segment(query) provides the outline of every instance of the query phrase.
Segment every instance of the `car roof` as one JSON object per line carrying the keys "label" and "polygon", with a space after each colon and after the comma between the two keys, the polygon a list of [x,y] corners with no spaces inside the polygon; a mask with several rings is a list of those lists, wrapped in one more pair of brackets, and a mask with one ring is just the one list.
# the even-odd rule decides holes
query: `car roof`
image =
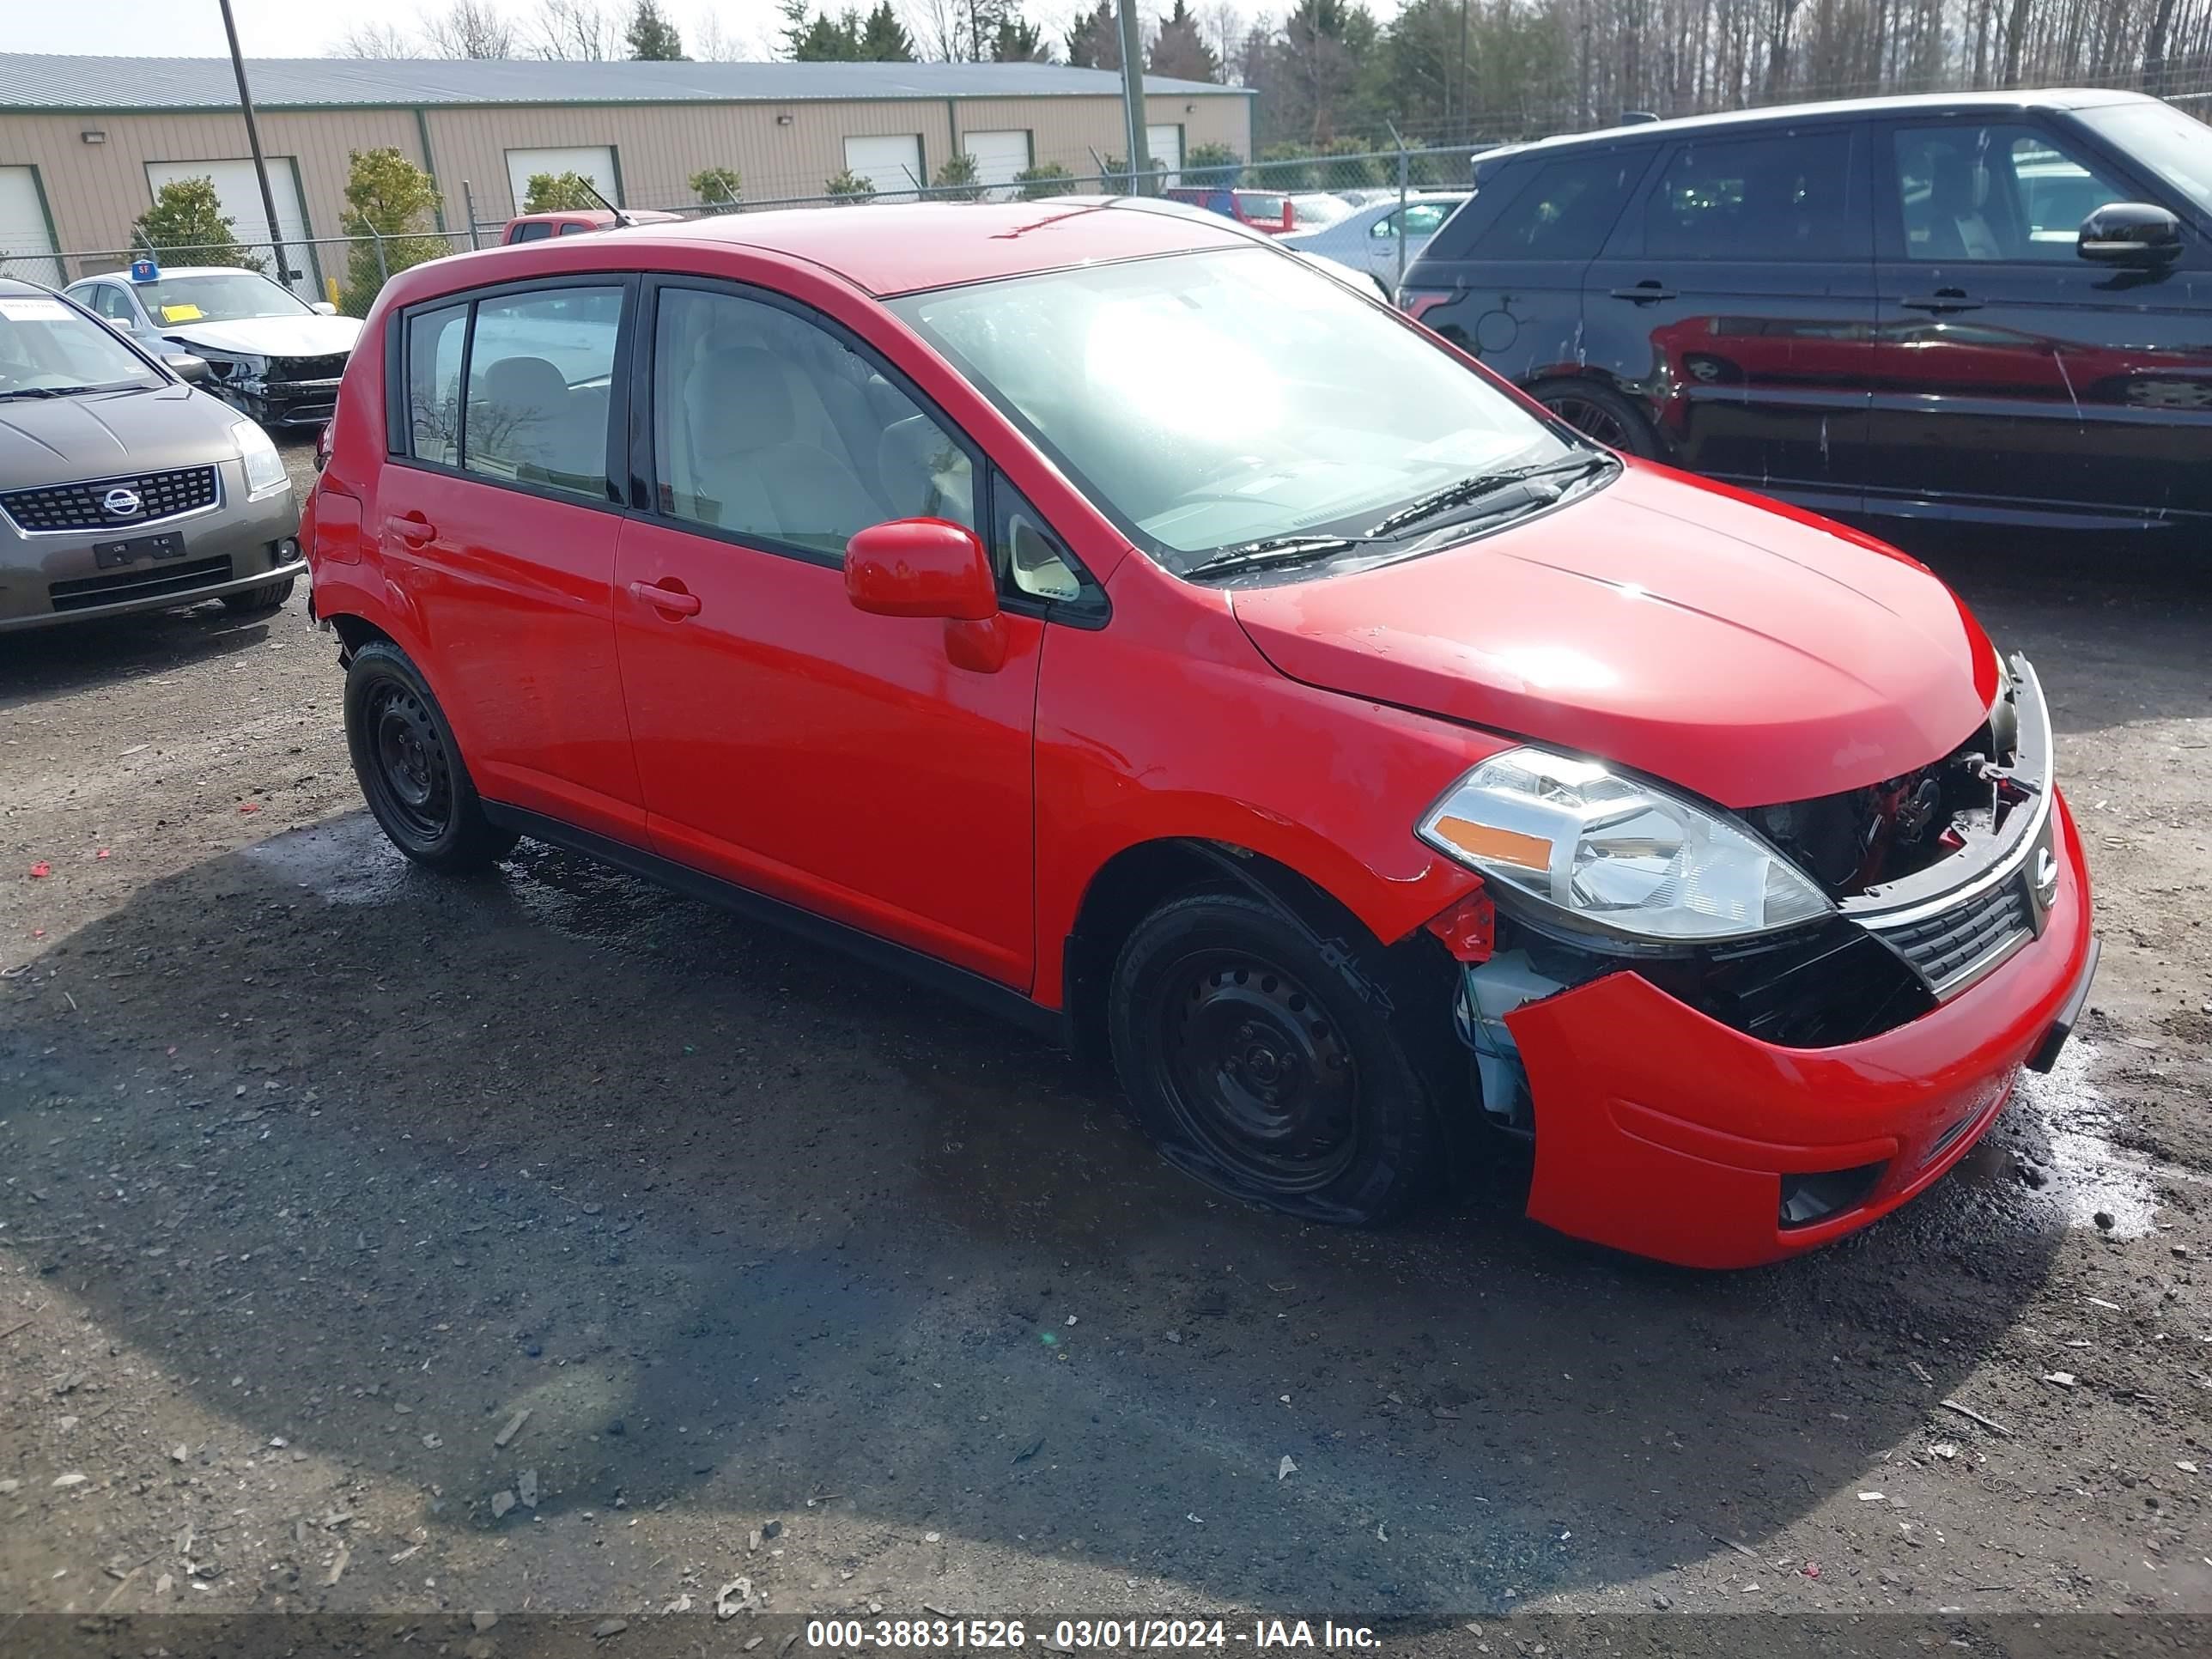
{"label": "car roof", "polygon": [[[672,224],[645,224],[611,229],[592,237],[593,263],[610,246],[727,246],[784,255],[822,266],[878,298],[1102,262],[1254,245],[1265,240],[1222,215],[1156,199],[1066,196],[1041,200],[977,204],[915,203],[750,211]],[[539,241],[463,254],[417,270],[435,270],[443,279],[435,291],[452,291],[505,279],[489,274],[485,261],[511,265],[513,276],[549,273],[543,262],[557,242]]]}
{"label": "car roof", "polygon": [[[219,275],[264,276],[264,273],[241,267],[205,266],[164,266],[160,268],[160,276],[164,279],[171,277]],[[104,279],[129,283],[131,279],[127,269],[93,274],[79,280],[77,283]]]}
{"label": "car roof", "polygon": [[1937,93],[1842,100],[1759,107],[1635,124],[1505,145],[1477,155],[1476,162],[1484,165],[1527,153],[1634,142],[1679,133],[1749,129],[1811,120],[1892,113],[1971,112],[2014,112],[2034,109],[2074,109],[2126,103],[2157,103],[2161,101],[2140,93],[2095,88],[2048,88],[2002,91]]}

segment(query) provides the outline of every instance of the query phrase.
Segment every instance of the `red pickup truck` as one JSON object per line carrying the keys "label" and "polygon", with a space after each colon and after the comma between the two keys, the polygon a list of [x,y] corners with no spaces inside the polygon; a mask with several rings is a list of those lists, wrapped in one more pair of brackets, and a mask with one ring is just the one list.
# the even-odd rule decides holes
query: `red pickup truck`
{"label": "red pickup truck", "polygon": [[518,216],[506,222],[500,241],[503,244],[513,244],[605,230],[623,223],[677,222],[683,216],[658,210],[625,210],[619,215],[608,209],[556,210]]}

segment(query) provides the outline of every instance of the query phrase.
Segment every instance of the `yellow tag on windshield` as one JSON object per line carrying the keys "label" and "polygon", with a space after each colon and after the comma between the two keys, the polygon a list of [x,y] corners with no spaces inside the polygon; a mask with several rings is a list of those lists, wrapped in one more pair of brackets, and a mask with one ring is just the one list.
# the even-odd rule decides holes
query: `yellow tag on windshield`
{"label": "yellow tag on windshield", "polygon": [[200,319],[204,313],[197,305],[186,303],[164,306],[161,308],[163,320],[169,324]]}

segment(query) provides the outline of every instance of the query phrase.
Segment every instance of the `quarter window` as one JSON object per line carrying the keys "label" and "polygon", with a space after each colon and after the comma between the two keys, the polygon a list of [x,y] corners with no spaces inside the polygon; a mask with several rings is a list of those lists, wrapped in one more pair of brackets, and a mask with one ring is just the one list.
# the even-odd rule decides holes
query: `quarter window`
{"label": "quarter window", "polygon": [[132,320],[131,306],[127,295],[112,283],[102,283],[92,289],[92,305],[98,314],[112,320],[127,324]]}
{"label": "quarter window", "polygon": [[659,510],[679,520],[838,556],[853,534],[875,523],[907,517],[935,517],[975,528],[975,477],[968,453],[948,430],[865,358],[823,328],[781,308],[729,294],[671,287],[660,294],[655,328],[653,417]]}
{"label": "quarter window", "polygon": [[1848,131],[1783,132],[1753,140],[1686,144],[1676,149],[1645,203],[1645,255],[1663,259],[1831,260],[1867,256],[1869,248],[1855,246],[1848,201],[1850,143]]}
{"label": "quarter window", "polygon": [[1562,159],[1545,165],[1504,210],[1482,240],[1476,258],[1523,260],[1587,260],[1595,255],[1644,169],[1649,150],[1625,153],[1605,153]]}
{"label": "quarter window", "polygon": [[608,499],[607,453],[611,386],[623,305],[621,288],[568,288],[484,300],[477,306],[469,368],[462,465],[471,472],[571,492],[600,501]]}
{"label": "quarter window", "polygon": [[412,313],[408,319],[405,344],[409,409],[409,453],[416,459],[444,465],[459,465],[460,459],[460,376],[468,308],[464,303]]}

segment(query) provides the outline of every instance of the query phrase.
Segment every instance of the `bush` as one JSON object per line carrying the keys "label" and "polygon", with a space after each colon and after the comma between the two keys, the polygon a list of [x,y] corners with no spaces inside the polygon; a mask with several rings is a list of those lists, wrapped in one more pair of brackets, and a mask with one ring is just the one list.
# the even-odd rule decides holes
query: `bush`
{"label": "bush", "polygon": [[737,168],[724,167],[709,167],[692,174],[688,181],[690,188],[702,204],[710,207],[726,207],[736,205],[741,199],[741,175]]}
{"label": "bush", "polygon": [[372,238],[349,248],[341,307],[350,315],[365,317],[387,276],[451,252],[442,238],[418,234],[429,228],[423,222],[435,215],[441,198],[430,176],[392,147],[353,152],[345,196],[349,211],[345,223],[348,234]]}
{"label": "bush", "polygon": [[1182,175],[1186,184],[1212,187],[1234,187],[1242,177],[1243,158],[1227,144],[1207,143],[1192,147],[1185,161]]}
{"label": "bush", "polygon": [[935,199],[951,201],[977,201],[982,199],[985,191],[977,182],[977,169],[974,156],[963,152],[949,158],[939,168],[933,182],[933,194]]}
{"label": "bush", "polygon": [[134,222],[138,240],[151,247],[158,262],[188,265],[234,265],[259,271],[264,270],[264,261],[236,240],[234,221],[223,214],[211,179],[202,177],[177,179],[161,186],[150,210]]}
{"label": "bush", "polygon": [[828,177],[824,183],[823,194],[839,200],[840,204],[856,204],[872,201],[877,192],[870,179],[854,173],[848,167]]}
{"label": "bush", "polygon": [[526,214],[568,210],[586,210],[602,208],[603,201],[594,184],[586,176],[571,171],[559,173],[535,173],[529,176],[522,210]]}
{"label": "bush", "polygon": [[1040,199],[1072,193],[1074,189],[1073,176],[1065,166],[1053,162],[1028,167],[1016,173],[1013,180],[1023,199]]}

